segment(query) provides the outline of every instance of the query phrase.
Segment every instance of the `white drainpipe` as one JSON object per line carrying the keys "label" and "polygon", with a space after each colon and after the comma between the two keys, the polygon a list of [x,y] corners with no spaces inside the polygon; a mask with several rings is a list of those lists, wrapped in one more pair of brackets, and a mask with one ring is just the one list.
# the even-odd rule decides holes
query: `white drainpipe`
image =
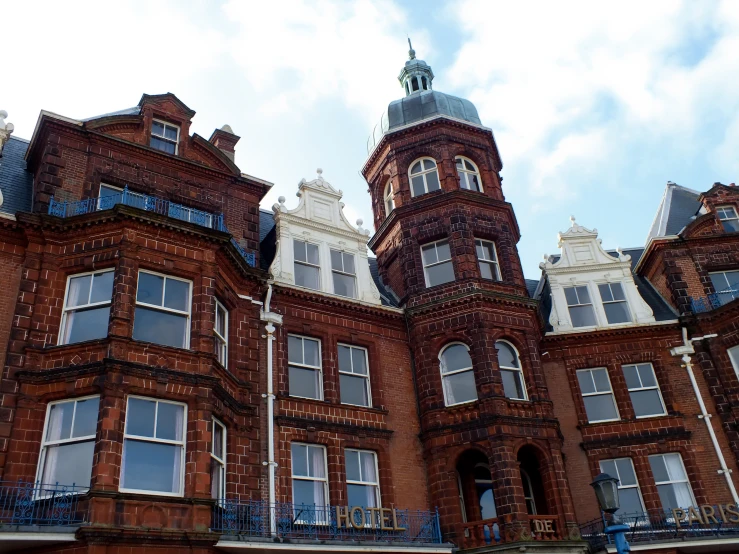
{"label": "white drainpipe", "polygon": [[[274,401],[275,397],[273,389],[273,345],[275,338],[276,325],[282,324],[282,315],[270,312],[270,306],[272,294],[272,284],[269,282],[263,310],[260,315],[262,320],[267,322],[265,327],[267,342],[267,393],[262,395],[267,401],[268,460],[263,464],[268,466],[268,488],[270,511],[272,516],[275,503],[275,476],[277,464],[275,460],[274,443]],[[272,535],[276,532],[274,517],[270,517]]]}
{"label": "white drainpipe", "polygon": [[688,373],[696,398],[698,401],[701,413],[698,417],[704,421],[711,439],[719,461],[720,467],[717,472],[725,477],[726,481],[731,493],[735,504],[739,504],[739,496],[735,487],[731,476],[732,470],[728,468],[723,454],[712,426],[711,420],[712,416],[707,410],[694,375],[690,354],[696,353],[692,342],[715,337],[715,334],[689,339],[687,328],[682,327],[683,345],[669,350],[673,356],[680,356]]}

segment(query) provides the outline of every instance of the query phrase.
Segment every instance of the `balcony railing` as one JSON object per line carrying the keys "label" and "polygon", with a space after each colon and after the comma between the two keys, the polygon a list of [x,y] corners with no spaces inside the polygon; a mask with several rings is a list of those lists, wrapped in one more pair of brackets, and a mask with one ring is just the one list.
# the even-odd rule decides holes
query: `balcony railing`
{"label": "balcony railing", "polygon": [[[735,537],[739,536],[739,522],[725,521],[720,515],[721,511],[718,507],[714,507],[715,518],[710,522],[702,518],[700,522],[693,518],[692,523],[688,523],[687,519],[676,520],[671,512],[664,512],[660,510],[619,515],[618,522],[628,525],[630,529],[626,534],[627,542],[634,543],[691,539],[705,539]],[[612,523],[612,516],[604,513],[604,517],[588,522],[580,527],[582,538],[588,541],[594,552],[610,543],[612,539],[604,533],[604,528]]]}
{"label": "balcony railing", "polygon": [[36,483],[0,481],[0,531],[14,530],[9,526],[76,526],[85,522],[86,513],[80,502],[80,497],[89,489],[82,487],[58,485],[48,485]]}
{"label": "balcony railing", "polygon": [[709,294],[704,298],[690,298],[691,302],[691,306],[693,313],[703,313],[711,311],[724,305],[739,297],[739,288],[730,288],[718,292]]}
{"label": "balcony railing", "polygon": [[438,544],[442,542],[437,512],[431,511],[392,509],[353,509],[350,513],[345,506],[294,505],[289,503],[277,503],[271,506],[268,502],[247,500],[243,501],[229,499],[218,501],[213,512],[212,531],[230,535],[257,538],[268,538],[274,536],[283,539],[325,541],[353,541],[422,544]]}
{"label": "balcony railing", "polygon": [[[65,218],[99,211],[112,209],[116,204],[122,204],[212,229],[228,233],[223,214],[215,214],[191,208],[157,197],[130,191],[125,187],[120,193],[112,194],[95,198],[91,198],[73,202],[56,201],[52,195],[49,205],[48,214],[58,217]],[[256,257],[254,253],[246,252],[233,237],[231,242],[249,266],[256,267]]]}
{"label": "balcony railing", "polygon": [[510,521],[506,522],[498,518],[489,519],[464,523],[457,526],[458,546],[463,549],[474,548],[521,540],[551,541],[563,539],[561,522],[559,516],[555,515],[527,515],[528,531],[524,525],[513,525]]}

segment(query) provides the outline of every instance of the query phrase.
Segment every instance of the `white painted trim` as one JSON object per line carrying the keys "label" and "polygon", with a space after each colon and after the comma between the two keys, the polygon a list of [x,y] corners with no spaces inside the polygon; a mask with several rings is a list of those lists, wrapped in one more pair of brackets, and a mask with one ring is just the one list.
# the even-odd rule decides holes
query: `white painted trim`
{"label": "white painted trim", "polygon": [[[77,540],[74,533],[59,533],[37,532],[2,532],[0,535],[0,548],[3,542],[19,541],[30,542],[28,543],[39,541],[39,542],[50,543],[50,541],[61,542],[76,542]],[[29,548],[33,546],[30,544]]]}
{"label": "white painted trim", "polygon": [[256,549],[261,550],[279,550],[325,552],[369,552],[383,554],[390,551],[407,552],[418,554],[451,554],[455,549],[451,546],[443,546],[435,547],[425,546],[419,547],[400,545],[396,548],[385,545],[365,545],[327,544],[301,544],[292,542],[288,544],[254,541],[233,541],[220,539],[214,547],[227,549],[246,550]]}
{"label": "white painted trim", "polygon": [[[739,538],[733,538],[729,539],[715,539],[693,540],[694,539],[665,542],[656,542],[648,544],[630,544],[631,551],[638,551],[659,550],[675,548],[680,548],[680,552],[688,552],[690,547],[715,546],[736,544],[739,545]],[[608,553],[615,553],[616,549],[615,545],[606,545],[606,549]]]}

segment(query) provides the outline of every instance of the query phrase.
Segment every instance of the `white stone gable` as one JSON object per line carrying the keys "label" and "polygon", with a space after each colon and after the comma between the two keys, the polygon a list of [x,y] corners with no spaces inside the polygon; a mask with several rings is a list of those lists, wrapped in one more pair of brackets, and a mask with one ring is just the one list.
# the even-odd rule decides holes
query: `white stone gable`
{"label": "white stone gable", "polygon": [[[580,331],[655,323],[653,312],[638,292],[631,269],[631,256],[618,251],[617,257],[606,252],[603,248],[596,229],[590,230],[577,224],[574,217],[570,217],[571,227],[566,231],[558,235],[558,245],[561,251],[559,259],[553,262],[553,258],[545,255],[545,261],[539,265],[546,274],[551,291],[552,307],[549,320],[555,332]],[[606,283],[619,283],[622,287],[631,317],[631,322],[613,324],[609,323],[598,285]],[[586,286],[595,316],[595,325],[583,327],[574,327],[565,292],[565,288]]]}
{"label": "white stone gable", "polygon": [[357,220],[357,227],[353,226],[346,218],[343,212],[342,193],[324,179],[319,168],[317,178],[311,181],[301,180],[297,194],[299,201],[298,206],[291,210],[286,207],[284,197],[279,197],[279,203],[272,206],[275,216],[277,248],[275,258],[269,270],[277,283],[296,287],[293,245],[295,239],[318,246],[320,269],[320,292],[334,295],[334,279],[331,262],[331,251],[334,250],[353,255],[355,267],[356,295],[355,300],[366,303],[380,305],[380,295],[370,273],[367,243],[370,231],[362,228],[362,220]]}

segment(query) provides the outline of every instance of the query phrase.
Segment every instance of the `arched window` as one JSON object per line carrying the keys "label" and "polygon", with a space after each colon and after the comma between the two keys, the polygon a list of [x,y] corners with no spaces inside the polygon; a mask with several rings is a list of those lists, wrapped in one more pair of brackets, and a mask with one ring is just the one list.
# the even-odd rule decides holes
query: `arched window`
{"label": "arched window", "polygon": [[534,495],[534,491],[532,483],[528,473],[522,468],[520,471],[521,479],[524,493],[524,497],[528,514],[531,515],[536,515],[537,513],[535,500]]}
{"label": "arched window", "polygon": [[422,77],[421,79],[422,83],[422,89],[424,90],[428,90],[427,81],[426,77]]}
{"label": "arched window", "polygon": [[481,181],[479,171],[476,165],[470,160],[462,156],[457,156],[455,160],[460,186],[460,188],[478,192],[482,191]]}
{"label": "arched window", "polygon": [[392,186],[392,183],[389,181],[386,186],[383,194],[386,217],[388,217],[395,207],[394,202]]}
{"label": "arched window", "polygon": [[454,343],[444,348],[439,355],[445,405],[450,406],[473,401],[477,399],[477,394],[471,359],[467,347],[460,343]]}
{"label": "arched window", "polygon": [[478,500],[480,508],[482,520],[497,518],[497,513],[492,485],[492,479],[490,470],[488,465],[483,463],[478,463],[474,469],[474,477]]}
{"label": "arched window", "polygon": [[411,185],[412,196],[419,196],[423,194],[435,191],[440,189],[440,185],[436,161],[430,158],[422,158],[414,162],[411,166],[409,173]]}
{"label": "arched window", "polygon": [[504,341],[498,341],[494,344],[498,352],[498,360],[501,376],[503,383],[505,396],[512,399],[526,400],[526,389],[523,378],[520,361],[518,354],[514,347],[510,344]]}
{"label": "arched window", "polygon": [[419,86],[418,79],[417,77],[413,77],[412,80],[412,89],[414,92],[419,90]]}

